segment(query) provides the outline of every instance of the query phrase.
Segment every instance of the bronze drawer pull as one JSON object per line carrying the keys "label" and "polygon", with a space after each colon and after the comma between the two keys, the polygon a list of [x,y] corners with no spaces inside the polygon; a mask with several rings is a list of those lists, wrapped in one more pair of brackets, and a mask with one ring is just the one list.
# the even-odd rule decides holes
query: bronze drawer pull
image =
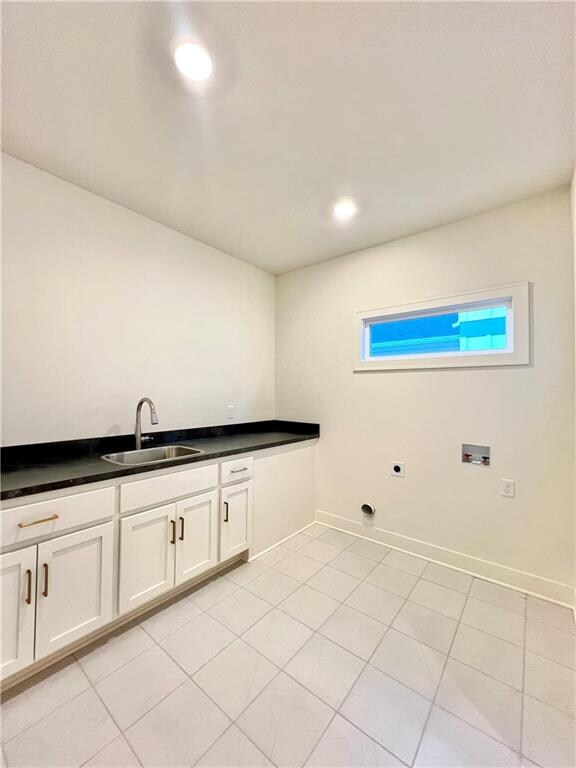
{"label": "bronze drawer pull", "polygon": [[22,522],[18,523],[18,528],[25,528],[36,525],[56,520],[60,519],[58,514],[51,515],[51,516],[33,521],[24,523]]}
{"label": "bronze drawer pull", "polygon": [[171,520],[172,532],[172,538],[170,542],[172,544],[176,544],[176,522],[175,520]]}
{"label": "bronze drawer pull", "polygon": [[224,518],[224,522],[227,523],[229,520],[229,504],[228,502],[224,502],[225,514]]}
{"label": "bronze drawer pull", "polygon": [[26,570],[27,582],[27,595],[25,601],[29,606],[32,602],[32,571],[29,569]]}
{"label": "bronze drawer pull", "polygon": [[184,517],[180,517],[180,534],[179,539],[180,541],[184,541],[185,528],[185,524]]}
{"label": "bronze drawer pull", "polygon": [[43,563],[44,577],[44,588],[42,593],[44,597],[48,597],[48,585],[49,567],[47,563]]}
{"label": "bronze drawer pull", "polygon": [[235,475],[238,472],[248,472],[248,467],[241,467],[238,469],[231,469],[230,472],[231,475]]}

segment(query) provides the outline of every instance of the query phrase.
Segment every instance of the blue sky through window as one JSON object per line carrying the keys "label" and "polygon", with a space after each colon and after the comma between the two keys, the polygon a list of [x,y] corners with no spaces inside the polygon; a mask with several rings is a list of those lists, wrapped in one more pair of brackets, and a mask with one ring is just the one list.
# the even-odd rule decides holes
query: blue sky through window
{"label": "blue sky through window", "polygon": [[507,306],[499,306],[491,308],[407,318],[396,320],[386,320],[371,323],[369,329],[369,357],[381,357],[458,352],[474,352],[507,349]]}

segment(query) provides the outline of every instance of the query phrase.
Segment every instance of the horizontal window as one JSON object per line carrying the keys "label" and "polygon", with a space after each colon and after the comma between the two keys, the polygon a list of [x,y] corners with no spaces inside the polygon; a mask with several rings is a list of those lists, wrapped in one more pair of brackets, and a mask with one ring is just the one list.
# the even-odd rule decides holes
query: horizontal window
{"label": "horizontal window", "polygon": [[357,313],[355,370],[407,368],[476,366],[511,364],[525,364],[529,362],[529,349],[528,284],[522,284],[424,302],[414,305]]}

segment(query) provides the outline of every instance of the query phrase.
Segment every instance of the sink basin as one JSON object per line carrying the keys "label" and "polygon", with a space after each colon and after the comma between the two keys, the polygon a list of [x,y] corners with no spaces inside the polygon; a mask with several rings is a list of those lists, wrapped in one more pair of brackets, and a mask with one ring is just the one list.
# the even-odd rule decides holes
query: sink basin
{"label": "sink basin", "polygon": [[196,455],[204,453],[204,451],[180,445],[167,445],[165,446],[153,447],[145,449],[114,453],[102,456],[101,458],[112,463],[125,466],[134,466],[158,463],[183,459]]}

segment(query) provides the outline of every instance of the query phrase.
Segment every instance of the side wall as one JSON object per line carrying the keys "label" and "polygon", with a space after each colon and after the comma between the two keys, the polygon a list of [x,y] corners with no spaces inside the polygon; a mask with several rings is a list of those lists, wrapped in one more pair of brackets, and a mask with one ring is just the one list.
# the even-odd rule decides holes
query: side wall
{"label": "side wall", "polygon": [[3,156],[3,441],[4,445],[67,439],[132,432],[137,399],[147,394],[156,402],[161,430],[225,423],[229,404],[236,405],[235,419],[242,422],[274,417],[274,333],[275,289],[274,276],[8,156]]}
{"label": "side wall", "polygon": [[[569,191],[559,191],[404,239],[281,276],[277,282],[277,415],[282,418],[320,421],[322,434],[318,447],[318,518],[403,549],[571,604],[574,581],[574,375],[573,269]],[[411,302],[527,280],[533,283],[533,363],[530,367],[353,373],[353,311]],[[460,449],[463,442],[491,445],[493,462],[490,468],[460,464]],[[500,496],[501,478],[516,480],[516,499]],[[390,461],[406,461],[405,479],[390,476]],[[372,502],[377,510],[375,521],[365,520],[359,508],[363,502]]]}

